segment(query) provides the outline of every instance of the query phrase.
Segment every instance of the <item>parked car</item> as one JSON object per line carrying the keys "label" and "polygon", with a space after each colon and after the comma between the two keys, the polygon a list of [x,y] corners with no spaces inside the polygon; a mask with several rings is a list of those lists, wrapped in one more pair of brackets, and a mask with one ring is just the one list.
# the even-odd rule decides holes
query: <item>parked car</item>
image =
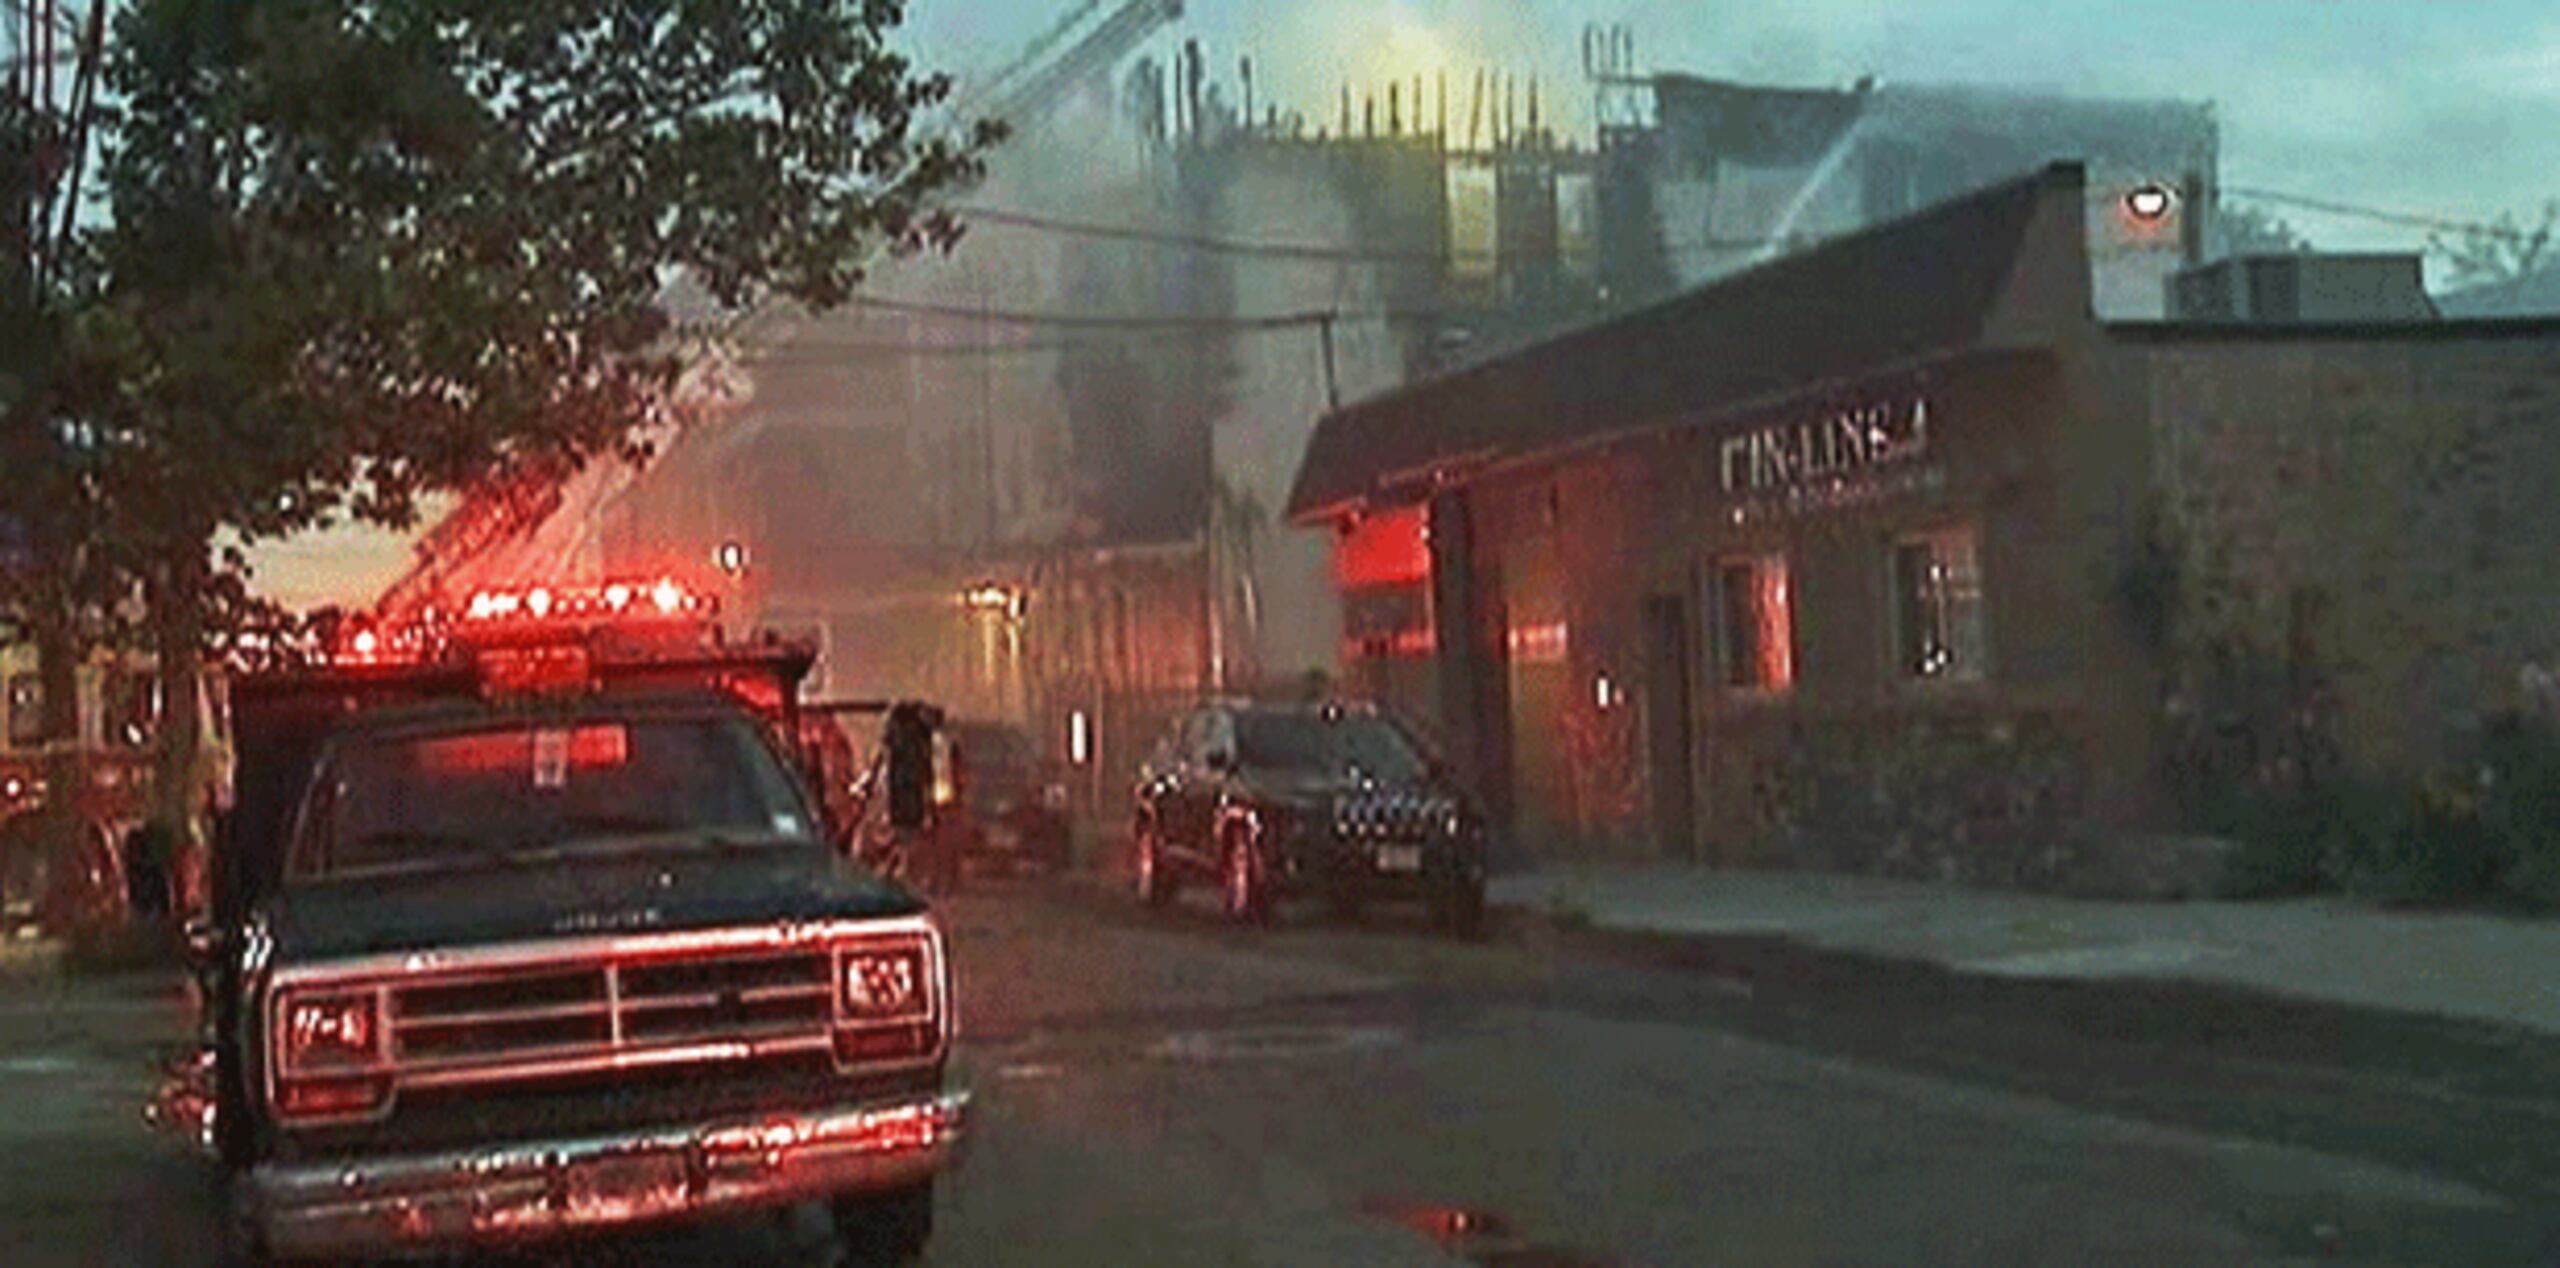
{"label": "parked car", "polygon": [[995,722],[960,722],[951,727],[947,781],[937,788],[937,812],[952,821],[964,858],[973,863],[1011,868],[1028,864],[1054,871],[1064,871],[1072,864],[1067,788],[1052,764],[1041,760],[1036,742],[1020,728]]}
{"label": "parked car", "polygon": [[1479,933],[1483,921],[1486,819],[1445,767],[1405,726],[1372,705],[1220,703],[1194,708],[1165,735],[1141,772],[1133,830],[1137,892],[1147,904],[1164,905],[1188,882],[1216,883],[1224,913],[1237,922],[1263,922],[1280,900],[1297,895],[1322,895],[1347,908],[1371,899],[1422,899],[1441,928],[1465,937]]}

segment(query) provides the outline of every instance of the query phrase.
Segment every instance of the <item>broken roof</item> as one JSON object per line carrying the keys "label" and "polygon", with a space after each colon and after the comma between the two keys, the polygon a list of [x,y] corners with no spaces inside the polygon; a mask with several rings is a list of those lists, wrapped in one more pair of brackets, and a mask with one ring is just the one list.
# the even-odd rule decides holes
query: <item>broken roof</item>
{"label": "broken roof", "polygon": [[1967,348],[1978,342],[2005,292],[2041,197],[2059,183],[2079,188],[2079,167],[2058,163],[2034,174],[1802,251],[1646,308],[1589,326],[1480,364],[1342,408],[1321,418],[1310,441],[1287,507],[1292,521],[1330,517],[1364,500],[1395,498],[1439,469],[1516,458],[1620,432],[1659,427],[1728,410],[1795,389]]}

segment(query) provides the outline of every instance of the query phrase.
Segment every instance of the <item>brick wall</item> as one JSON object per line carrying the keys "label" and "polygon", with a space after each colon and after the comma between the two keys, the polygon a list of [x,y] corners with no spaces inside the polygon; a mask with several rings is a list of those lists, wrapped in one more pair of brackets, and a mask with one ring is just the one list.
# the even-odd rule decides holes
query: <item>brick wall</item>
{"label": "brick wall", "polygon": [[2501,705],[2525,660],[2560,653],[2560,336],[2448,338],[2441,334],[2392,337],[2163,341],[2140,349],[2155,440],[2155,477],[2179,562],[2178,655],[2192,689],[2200,657],[2215,640],[2238,640],[2324,690],[2331,732],[2348,760],[2375,770],[2408,770],[2458,755],[2482,711]]}

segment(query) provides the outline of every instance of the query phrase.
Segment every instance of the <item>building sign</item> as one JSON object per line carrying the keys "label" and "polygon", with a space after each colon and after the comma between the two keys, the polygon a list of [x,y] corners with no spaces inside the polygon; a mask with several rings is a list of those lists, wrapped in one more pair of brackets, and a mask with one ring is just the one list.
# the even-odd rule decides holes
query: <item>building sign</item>
{"label": "building sign", "polygon": [[1726,438],[1718,449],[1723,490],[1730,495],[1758,496],[1819,484],[1830,484],[1884,469],[1914,464],[1929,455],[1930,422],[1927,398],[1915,396],[1905,400],[1872,404],[1830,414],[1817,420],[1759,428]]}

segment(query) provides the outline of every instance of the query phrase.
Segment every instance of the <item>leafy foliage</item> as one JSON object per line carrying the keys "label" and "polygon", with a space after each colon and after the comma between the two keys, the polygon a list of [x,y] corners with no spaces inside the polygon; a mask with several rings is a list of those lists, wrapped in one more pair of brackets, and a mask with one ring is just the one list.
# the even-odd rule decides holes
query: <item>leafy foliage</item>
{"label": "leafy foliage", "polygon": [[[0,510],[37,525],[44,592],[17,596],[25,611],[70,611],[94,572],[93,611],[141,589],[171,706],[159,780],[165,818],[189,813],[197,659],[224,630],[274,621],[249,592],[238,546],[350,517],[396,527],[414,522],[422,495],[530,465],[559,470],[632,446],[635,430],[666,418],[683,363],[660,297],[685,276],[732,308],[776,298],[822,309],[846,299],[873,255],[950,246],[959,228],[932,198],[971,179],[1002,128],[986,122],[948,136],[925,121],[949,87],[886,45],[905,8],[894,0],[138,0],[120,8],[106,68],[102,219],[62,253],[56,289],[11,286],[0,401],[8,410]],[[15,206],[45,149],[46,120],[0,119],[0,172]]]}
{"label": "leafy foliage", "polygon": [[232,1],[146,0],[123,15],[110,76],[124,106],[107,172],[114,223],[102,240],[111,296],[82,332],[110,387],[96,406],[112,442],[114,478],[143,537],[182,549],[227,526],[252,539],[295,532],[341,513],[398,527],[412,520],[422,491],[459,485],[515,460],[579,461],[609,451],[658,414],[678,366],[658,296],[680,269],[732,307],[772,294],[823,308],[848,296],[870,251],[949,245],[958,227],[928,199],[973,175],[993,127],[957,139],[922,135],[918,117],[948,90],[883,44],[902,7],[891,0],[684,0],[598,5],[561,0]]}

